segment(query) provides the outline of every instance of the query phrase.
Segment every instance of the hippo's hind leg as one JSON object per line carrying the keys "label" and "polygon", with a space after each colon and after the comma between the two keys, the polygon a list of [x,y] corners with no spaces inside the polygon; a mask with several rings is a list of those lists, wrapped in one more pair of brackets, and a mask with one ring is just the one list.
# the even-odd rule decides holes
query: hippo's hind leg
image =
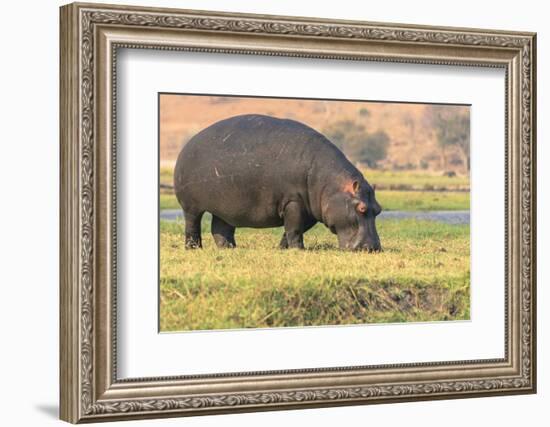
{"label": "hippo's hind leg", "polygon": [[184,211],[185,225],[185,248],[188,249],[202,248],[201,229],[201,220],[204,212],[196,213],[192,213],[188,211]]}
{"label": "hippo's hind leg", "polygon": [[236,243],[234,237],[235,231],[235,227],[229,224],[222,219],[214,215],[212,217],[211,231],[216,245],[220,248],[232,248],[236,247]]}

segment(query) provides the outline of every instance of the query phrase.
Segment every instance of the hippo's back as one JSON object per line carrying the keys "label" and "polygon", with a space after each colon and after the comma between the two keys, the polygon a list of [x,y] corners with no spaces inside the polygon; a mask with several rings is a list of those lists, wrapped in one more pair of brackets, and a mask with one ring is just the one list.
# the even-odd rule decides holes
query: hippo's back
{"label": "hippo's back", "polygon": [[300,199],[308,206],[308,175],[313,164],[321,158],[347,161],[341,152],[319,132],[299,122],[262,115],[241,115],[222,120],[206,128],[193,137],[181,151],[175,167],[174,182],[176,195],[184,210],[208,211],[235,226],[266,227],[282,225],[281,210],[289,200]]}

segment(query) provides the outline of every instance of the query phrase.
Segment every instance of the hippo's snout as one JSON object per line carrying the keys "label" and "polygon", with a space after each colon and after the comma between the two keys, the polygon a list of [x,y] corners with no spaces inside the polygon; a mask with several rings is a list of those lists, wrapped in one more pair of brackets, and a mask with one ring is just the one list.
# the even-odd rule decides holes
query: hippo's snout
{"label": "hippo's snout", "polygon": [[383,251],[379,238],[378,239],[370,240],[356,241],[351,243],[340,245],[341,249],[352,251],[365,251],[369,253],[375,253]]}
{"label": "hippo's snout", "polygon": [[374,216],[369,216],[368,218],[360,217],[360,226],[355,235],[354,238],[350,239],[344,247],[347,249],[354,251],[366,251],[370,253],[383,251],[382,250],[379,236],[376,229]]}

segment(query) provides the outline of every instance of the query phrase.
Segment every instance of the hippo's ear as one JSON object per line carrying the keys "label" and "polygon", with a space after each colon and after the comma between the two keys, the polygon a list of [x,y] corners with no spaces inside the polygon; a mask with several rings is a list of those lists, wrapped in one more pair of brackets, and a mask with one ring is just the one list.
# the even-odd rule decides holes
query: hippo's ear
{"label": "hippo's ear", "polygon": [[353,181],[352,185],[352,189],[354,194],[357,194],[359,190],[359,185],[360,187],[359,181],[355,180],[356,181]]}

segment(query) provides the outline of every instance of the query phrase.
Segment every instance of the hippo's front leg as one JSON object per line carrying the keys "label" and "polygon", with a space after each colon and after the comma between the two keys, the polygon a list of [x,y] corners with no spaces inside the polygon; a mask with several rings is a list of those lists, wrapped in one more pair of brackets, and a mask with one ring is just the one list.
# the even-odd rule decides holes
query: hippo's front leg
{"label": "hippo's front leg", "polygon": [[303,208],[299,202],[293,201],[287,203],[284,209],[283,217],[285,233],[283,239],[284,241],[286,238],[286,246],[283,245],[283,241],[281,241],[281,247],[304,249],[303,237],[305,217]]}
{"label": "hippo's front leg", "polygon": [[[304,234],[315,225],[316,225],[317,221],[313,218],[310,217],[305,219],[303,226],[302,235]],[[286,233],[285,231],[282,236],[280,243],[280,248],[283,249],[287,249],[289,246],[287,240]]]}

